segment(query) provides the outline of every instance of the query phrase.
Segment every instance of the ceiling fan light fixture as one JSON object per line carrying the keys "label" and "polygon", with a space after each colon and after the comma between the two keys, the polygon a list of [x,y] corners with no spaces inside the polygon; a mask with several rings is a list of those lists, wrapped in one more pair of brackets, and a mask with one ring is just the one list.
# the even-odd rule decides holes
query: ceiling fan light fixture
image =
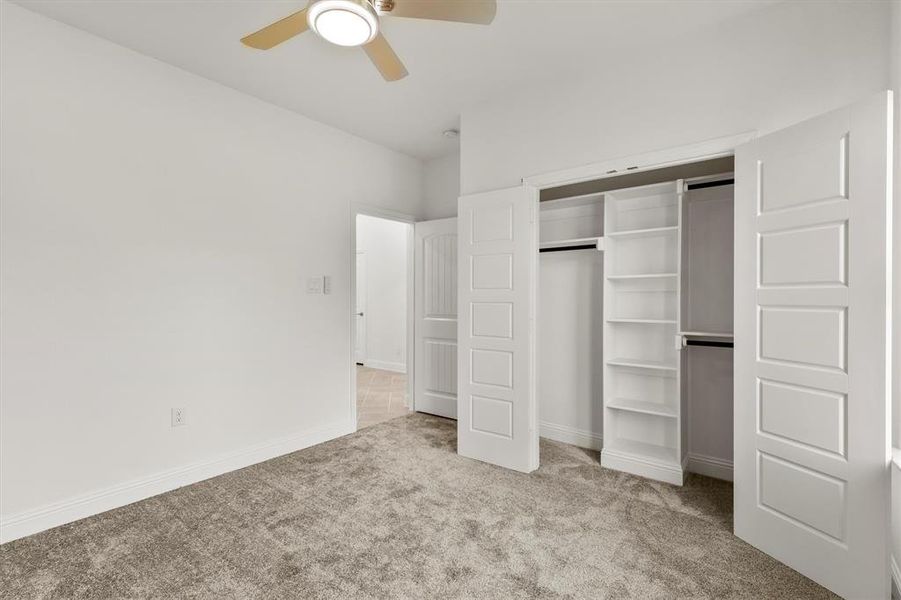
{"label": "ceiling fan light fixture", "polygon": [[378,35],[379,27],[378,16],[368,0],[318,0],[311,3],[307,11],[307,19],[309,28],[322,38],[334,44],[348,47],[365,45],[370,42]]}

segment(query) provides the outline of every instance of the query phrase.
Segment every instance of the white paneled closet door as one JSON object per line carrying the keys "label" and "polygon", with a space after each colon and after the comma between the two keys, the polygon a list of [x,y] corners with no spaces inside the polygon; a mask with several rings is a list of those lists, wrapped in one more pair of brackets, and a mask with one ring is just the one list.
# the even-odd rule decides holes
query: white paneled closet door
{"label": "white paneled closet door", "polygon": [[415,303],[414,407],[416,411],[452,418],[457,418],[457,279],[458,275],[457,218],[440,219],[415,223]]}
{"label": "white paneled closet door", "polygon": [[538,467],[537,393],[535,377],[535,320],[538,264],[537,199],[524,188],[519,187],[460,197],[459,202],[459,349],[458,451],[461,455],[523,472],[530,472]]}
{"label": "white paneled closet door", "polygon": [[891,94],[884,94],[757,139],[736,152],[735,260],[735,534],[846,598],[888,598],[889,465],[888,393],[890,263],[886,260],[891,231],[890,198]]}

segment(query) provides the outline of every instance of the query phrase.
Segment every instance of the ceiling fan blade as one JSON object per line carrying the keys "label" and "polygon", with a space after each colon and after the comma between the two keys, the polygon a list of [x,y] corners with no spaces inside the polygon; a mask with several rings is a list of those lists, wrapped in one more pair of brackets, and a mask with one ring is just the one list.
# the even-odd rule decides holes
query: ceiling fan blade
{"label": "ceiling fan blade", "polygon": [[293,37],[302,33],[308,29],[307,18],[307,10],[306,8],[265,27],[241,39],[241,42],[250,47],[263,50],[267,50]]}
{"label": "ceiling fan blade", "polygon": [[386,81],[395,81],[407,76],[408,72],[384,36],[380,32],[373,41],[363,46],[364,50]]}
{"label": "ceiling fan blade", "polygon": [[394,0],[394,6],[390,11],[385,13],[392,16],[423,19],[450,21],[479,24],[490,24],[494,19],[496,12],[496,0]]}

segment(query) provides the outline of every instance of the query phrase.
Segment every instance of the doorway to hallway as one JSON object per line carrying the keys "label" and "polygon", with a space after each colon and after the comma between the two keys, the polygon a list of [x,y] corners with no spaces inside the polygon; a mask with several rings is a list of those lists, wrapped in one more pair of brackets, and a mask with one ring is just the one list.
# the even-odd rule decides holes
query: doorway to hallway
{"label": "doorway to hallway", "polygon": [[358,213],[355,222],[355,266],[354,353],[356,388],[356,412],[358,429],[407,414],[411,406],[408,396],[409,343],[411,302],[409,302],[411,279],[412,226],[407,222]]}

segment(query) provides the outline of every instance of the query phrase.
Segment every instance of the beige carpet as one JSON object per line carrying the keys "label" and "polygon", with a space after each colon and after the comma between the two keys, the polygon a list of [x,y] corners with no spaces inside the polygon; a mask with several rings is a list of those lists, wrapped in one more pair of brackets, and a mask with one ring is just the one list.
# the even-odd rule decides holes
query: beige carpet
{"label": "beige carpet", "polygon": [[588,598],[827,598],[828,592],[731,535],[731,485],[697,476],[680,489],[599,468],[597,453],[542,440],[540,470],[527,476],[459,457],[455,453],[455,422],[415,414],[378,424],[348,436],[0,547],[0,598],[48,598]]}

